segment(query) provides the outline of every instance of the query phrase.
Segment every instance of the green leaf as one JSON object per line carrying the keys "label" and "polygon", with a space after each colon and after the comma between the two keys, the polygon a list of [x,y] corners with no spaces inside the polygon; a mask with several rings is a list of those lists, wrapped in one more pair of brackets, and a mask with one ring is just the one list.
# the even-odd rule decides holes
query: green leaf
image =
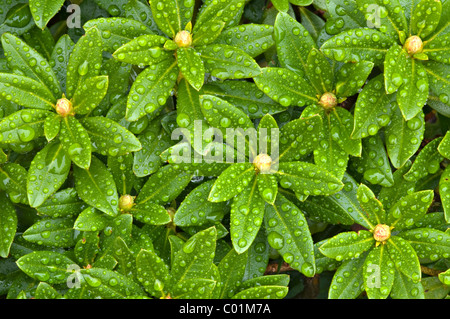
{"label": "green leaf", "polygon": [[236,293],[240,286],[245,270],[245,262],[247,258],[247,252],[243,253],[239,253],[232,249],[231,249],[226,256],[222,258],[222,259],[218,265],[218,268],[221,280],[217,286],[218,293],[215,297],[218,299],[228,299],[233,297]]}
{"label": "green leaf", "polygon": [[365,13],[365,15],[373,25],[382,32],[392,37],[398,37],[400,32],[407,32],[408,24],[405,17],[403,5],[401,0],[395,0],[388,2],[380,0],[358,0],[357,2],[359,10]]}
{"label": "green leaf", "polygon": [[369,299],[386,299],[388,296],[392,288],[394,280],[394,264],[390,259],[388,250],[385,245],[380,245],[372,249],[366,258],[364,263],[363,270],[364,286]]}
{"label": "green leaf", "polygon": [[36,289],[35,295],[35,299],[62,299],[62,297],[53,287],[48,284],[44,282],[40,282],[37,288]]}
{"label": "green leaf", "polygon": [[130,278],[120,274],[115,271],[99,268],[92,268],[90,269],[81,269],[80,272],[83,277],[82,286],[83,291],[87,291],[89,295],[89,298],[116,299],[124,299],[130,297],[143,296],[144,292],[138,284]]}
{"label": "green leaf", "polygon": [[67,178],[71,167],[71,161],[68,155],[59,142],[55,143],[50,143],[39,152],[36,155],[32,161],[28,172],[27,183],[27,189],[28,199],[31,207],[38,207],[41,205],[63,185]]}
{"label": "green leaf", "polygon": [[218,41],[217,39],[222,32],[225,25],[225,21],[219,21],[211,20],[213,21],[206,22],[199,28],[197,28],[193,36],[193,40],[192,45],[195,46],[199,46],[206,45],[210,44],[214,42],[223,43]]}
{"label": "green leaf", "polygon": [[213,261],[216,245],[217,232],[215,227],[211,227],[197,233],[191,237],[185,242],[180,250],[175,254],[175,258],[172,262],[171,275],[174,283],[183,281],[188,279],[203,278],[209,279]]}
{"label": "green leaf", "polygon": [[425,299],[424,292],[424,288],[421,282],[415,282],[409,278],[401,272],[396,268],[396,271],[393,285],[390,296],[394,299]]}
{"label": "green leaf", "polygon": [[199,56],[203,61],[206,72],[210,73],[212,76],[220,78],[221,80],[232,79],[237,79],[252,78],[260,74],[261,74],[261,69],[253,58],[242,50],[232,46],[224,44],[212,44],[206,46],[198,47]]}
{"label": "green leaf", "polygon": [[424,117],[424,113],[421,112],[406,122],[399,109],[395,109],[392,114],[391,121],[385,129],[385,139],[387,151],[392,164],[397,169],[405,165],[405,164],[416,152],[419,148],[422,140],[425,129]]}
{"label": "green leaf", "polygon": [[426,102],[429,94],[428,79],[426,71],[423,65],[415,59],[406,59],[405,71],[400,73],[404,83],[399,87],[397,95],[397,102],[405,120],[409,120],[413,118],[418,114],[419,114]]}
{"label": "green leaf", "polygon": [[359,258],[362,253],[368,250],[373,246],[375,242],[372,233],[363,229],[358,232],[344,232],[337,235],[333,237],[326,241],[323,245],[319,247],[320,252],[326,256],[330,258],[334,258],[338,261],[344,261],[355,258]]}
{"label": "green leaf", "polygon": [[408,171],[403,177],[409,181],[417,181],[420,179],[425,177],[430,174],[435,174],[439,169],[440,163],[444,158],[438,151],[440,146],[443,139],[442,137],[438,137],[431,141],[422,148],[415,159],[411,167]]}
{"label": "green leaf", "polygon": [[27,228],[23,234],[23,238],[30,242],[53,247],[60,247],[64,248],[73,247],[76,243],[75,236],[75,232],[73,228],[73,218],[45,218],[47,219],[42,219],[33,224],[31,227]]}
{"label": "green leaf", "polygon": [[52,284],[65,283],[69,274],[68,267],[74,263],[74,262],[62,254],[50,251],[35,251],[18,259],[16,262],[19,268],[29,276],[40,281]]}
{"label": "green leaf", "polygon": [[378,133],[377,135],[368,137],[362,140],[362,152],[361,157],[352,159],[357,171],[363,174],[364,179],[371,183],[389,187],[393,186],[394,181],[393,178],[392,171],[389,160],[382,137]]}
{"label": "green leaf", "polygon": [[136,258],[134,254],[130,250],[124,240],[120,237],[116,237],[113,246],[113,256],[118,262],[117,269],[116,267],[117,272],[131,279],[135,280],[137,272],[136,263]]}
{"label": "green leaf", "polygon": [[157,35],[149,34],[147,35],[143,35],[133,39],[117,49],[112,56],[118,60],[118,61],[138,65],[154,65],[159,63],[172,57],[173,52],[164,50],[163,45],[167,40],[167,38]]}
{"label": "green leaf", "polygon": [[138,151],[143,147],[135,135],[116,122],[107,118],[101,117],[89,117],[80,120],[81,125],[86,129],[93,146],[93,151],[104,155],[117,156]]}
{"label": "green leaf", "polygon": [[263,220],[265,206],[265,202],[259,193],[257,181],[259,177],[253,179],[249,185],[233,199],[231,207],[230,218],[230,233],[233,246],[235,251],[240,254],[248,250],[257,235]]}
{"label": "green leaf", "polygon": [[432,261],[436,261],[440,258],[448,258],[450,255],[450,235],[446,232],[445,232],[430,228],[418,228],[410,230],[404,231],[397,235],[408,241],[411,245],[417,254],[420,259],[428,258]]}
{"label": "green leaf", "polygon": [[311,153],[317,147],[321,137],[323,136],[322,116],[319,114],[314,114],[316,115],[302,117],[291,121],[282,126],[280,130],[279,157],[279,161],[283,162],[294,161],[298,161]]}
{"label": "green leaf", "polygon": [[0,122],[0,141],[5,144],[16,143],[27,143],[44,135],[44,124],[46,116],[51,116],[52,113],[46,110],[34,109],[23,109],[3,118]]}
{"label": "green leaf", "polygon": [[70,157],[75,164],[79,167],[84,169],[88,169],[91,163],[91,154],[92,148],[88,133],[85,128],[81,125],[80,121],[74,117],[70,116],[62,118],[61,125],[60,134],[59,138],[63,147]]}
{"label": "green leaf", "polygon": [[[450,60],[450,51],[447,44],[448,38],[449,37],[448,33],[445,33],[431,38],[428,43],[424,46],[422,53],[426,54],[432,60],[448,64]],[[442,19],[445,20],[447,19]]]}
{"label": "green leaf", "polygon": [[412,246],[404,239],[398,236],[393,236],[388,240],[386,245],[389,253],[389,257],[391,258],[394,263],[395,267],[406,276],[415,282],[420,281],[421,277],[421,270],[419,260]]}
{"label": "green leaf", "polygon": [[10,32],[17,35],[21,35],[36,25],[30,11],[29,4],[25,3],[10,2],[2,1],[1,5],[3,10],[2,11],[0,18],[1,23],[0,28],[0,33]]}
{"label": "green leaf", "polygon": [[251,184],[255,177],[255,169],[252,163],[235,163],[230,166],[224,171],[220,175],[216,180],[213,186],[209,195],[208,200],[212,202],[221,202],[226,201],[232,198],[241,192]]}
{"label": "green leaf", "polygon": [[389,124],[393,107],[397,108],[397,104],[391,103],[393,100],[393,96],[385,93],[383,75],[379,75],[369,80],[369,81],[359,94],[355,105],[354,116],[354,127],[351,136],[352,139],[364,138],[378,133],[379,129]]}
{"label": "green leaf", "polygon": [[155,203],[147,202],[143,204],[138,204],[131,209],[130,212],[136,220],[140,221],[140,222],[152,225],[163,225],[167,224],[172,220],[166,209],[162,205]]}
{"label": "green leaf", "polygon": [[331,195],[341,190],[344,184],[337,178],[320,166],[305,162],[283,162],[279,164],[279,168],[275,175],[279,178],[279,182],[282,187],[292,189],[295,193],[308,196],[311,195],[315,196],[320,195]]}
{"label": "green leaf", "polygon": [[330,114],[329,119],[330,131],[331,139],[336,142],[340,147],[343,150],[348,154],[357,157],[361,156],[362,148],[362,144],[360,139],[351,139],[351,134],[353,129],[354,121],[353,115],[345,109],[340,107],[336,107]]}
{"label": "green leaf", "polygon": [[328,299],[355,299],[361,294],[364,289],[363,282],[363,267],[365,260],[364,255],[368,255],[366,252],[362,257],[348,260],[342,263],[342,264],[336,271],[333,277],[328,294]]}
{"label": "green leaf", "polygon": [[348,97],[358,93],[359,90],[365,83],[374,66],[373,62],[363,61],[359,61],[361,62],[344,64],[338,71],[336,75],[336,82],[335,86],[336,90],[336,94],[338,98]]}
{"label": "green leaf", "polygon": [[440,178],[439,183],[439,191],[442,204],[443,210],[445,214],[445,219],[446,221],[450,221],[450,169],[448,165],[443,172]]}
{"label": "green leaf", "polygon": [[98,76],[99,74],[102,63],[102,41],[99,30],[95,27],[86,30],[85,35],[81,37],[75,45],[68,61],[66,81],[66,95],[69,100],[74,96],[75,91],[90,77]]}
{"label": "green leaf", "polygon": [[435,29],[438,25],[441,17],[442,5],[440,1],[426,0],[421,0],[414,8],[411,15],[410,26],[410,33],[418,36],[425,39],[428,35],[432,34]]}
{"label": "green leaf", "polygon": [[257,183],[258,189],[259,194],[262,198],[265,201],[269,204],[273,204],[276,198],[278,191],[278,182],[277,177],[271,174],[259,174],[256,179]]}
{"label": "green leaf", "polygon": [[406,70],[408,55],[404,49],[398,44],[394,44],[388,51],[385,58],[384,63],[384,75],[385,89],[387,94],[395,93],[402,84],[404,80],[402,75],[407,73],[407,70]]}
{"label": "green leaf", "polygon": [[61,8],[64,3],[64,0],[30,0],[30,10],[33,16],[34,20],[36,24],[40,29],[44,29],[53,16],[55,16]]}
{"label": "green leaf", "polygon": [[11,101],[19,105],[35,109],[52,110],[56,101],[51,93],[46,86],[30,78],[19,75],[4,73],[0,73],[0,88],[2,92],[1,101]]}
{"label": "green leaf", "polygon": [[253,24],[241,24],[241,25],[226,29],[220,34],[214,42],[215,43],[227,44],[240,49],[252,57],[256,57],[263,53],[275,44],[273,37],[273,26],[269,25]]}
{"label": "green leaf", "polygon": [[165,286],[169,281],[170,277],[169,268],[164,262],[155,252],[141,249],[138,254],[136,260],[137,273],[137,277],[138,281],[142,284],[144,288],[151,296],[158,297],[162,297],[162,291],[157,288],[161,287],[167,289]]}
{"label": "green leaf", "polygon": [[[285,68],[269,67],[262,68],[262,73],[254,78],[256,84],[259,88],[262,91],[272,99],[285,107],[293,105],[298,106],[302,106],[317,103],[318,99],[315,91],[311,85],[302,77],[294,71]],[[289,82],[285,80],[289,78]]]}
{"label": "green leaf", "polygon": [[447,131],[446,133],[439,144],[437,149],[438,149],[439,154],[448,159],[450,158],[450,132]]}
{"label": "green leaf", "polygon": [[154,1],[150,1],[150,5],[154,20],[160,29],[168,35],[169,37],[174,38],[176,34],[180,31],[185,29],[186,25],[191,21],[193,14],[194,6],[194,2],[190,1],[172,0],[161,2],[163,1]]}
{"label": "green leaf", "polygon": [[173,221],[176,225],[181,227],[192,226],[200,226],[211,222],[215,223],[221,221],[227,211],[227,205],[223,205],[222,203],[212,203],[207,200],[208,196],[215,181],[211,180],[203,183],[193,189],[183,200],[180,204],[177,210]]}
{"label": "green leaf", "polygon": [[77,88],[75,92],[71,101],[73,106],[74,113],[83,115],[92,112],[100,103],[107,94],[108,86],[109,81],[108,76],[95,76],[90,78],[89,78]]}
{"label": "green leaf", "polygon": [[139,74],[132,86],[128,96],[126,118],[129,121],[136,121],[147,114],[151,114],[153,118],[166,102],[176,82],[178,71],[177,62],[172,58],[170,58],[160,62],[160,63],[152,65]]}
{"label": "green leaf", "polygon": [[325,25],[325,21],[322,19],[317,15],[305,7],[299,7],[299,9],[301,21],[302,26],[306,29],[314,40],[317,40],[322,29],[323,29]]}
{"label": "green leaf", "polygon": [[216,281],[209,279],[197,278],[189,279],[181,281],[174,285],[172,290],[172,294],[171,296],[175,299],[210,299],[210,296],[216,285]]}
{"label": "green leaf", "polygon": [[[44,58],[34,49],[17,37],[8,33],[4,33],[2,36],[2,45],[9,63],[9,68],[19,75],[28,77],[40,83],[46,88],[53,98],[59,98],[62,94],[59,82],[48,61]],[[36,90],[32,90],[31,92],[36,92]]]}
{"label": "green leaf", "polygon": [[62,117],[57,114],[51,113],[45,118],[44,125],[44,134],[48,142],[50,142],[55,139],[58,135],[60,131]]}
{"label": "green leaf", "polygon": [[62,92],[66,92],[66,78],[68,62],[71,54],[75,45],[71,39],[69,35],[65,34],[60,37],[55,46],[52,52],[50,60],[49,60],[54,72],[56,77],[61,85]]}
{"label": "green leaf", "polygon": [[211,21],[221,21],[225,22],[225,28],[227,28],[238,24],[242,15],[245,3],[245,0],[232,0],[228,1],[208,1],[203,4],[198,13],[194,27],[193,31],[196,33],[198,29],[202,27]]}
{"label": "green leaf", "polygon": [[357,191],[357,198],[365,214],[364,220],[368,224],[370,229],[373,229],[376,225],[384,222],[385,218],[385,211],[382,204],[375,196],[371,189],[364,184],[360,184]]}
{"label": "green leaf", "polygon": [[282,67],[292,71],[296,71],[302,75],[305,73],[307,61],[307,56],[312,48],[318,48],[308,31],[297,21],[288,14],[280,11],[277,16],[274,25],[274,37],[276,44],[278,59]]}
{"label": "green leaf", "polygon": [[291,267],[299,271],[309,278],[315,275],[314,248],[310,232],[305,218],[302,212],[291,202],[279,193],[274,205],[267,205],[264,218],[265,222],[265,226],[268,242],[270,246],[278,251],[286,263],[290,264]]}
{"label": "green leaf", "polygon": [[99,236],[97,232],[88,231],[83,233],[81,237],[77,242],[74,249],[75,258],[78,264],[85,266],[92,265],[96,256],[99,251]]}
{"label": "green leaf", "polygon": [[121,46],[142,35],[153,34],[153,31],[145,24],[134,19],[131,19],[119,17],[112,17],[110,18],[103,18],[93,19],[84,24],[83,28],[87,30],[92,27],[96,27],[99,29],[102,40],[104,50],[111,53],[115,52]]}
{"label": "green leaf", "polygon": [[93,156],[91,165],[88,170],[76,166],[74,167],[75,187],[80,198],[88,204],[97,209],[112,217],[117,216],[118,212],[118,195],[115,183],[112,175],[101,161]]}
{"label": "green leaf", "polygon": [[0,256],[3,258],[8,258],[10,250],[12,244],[17,230],[18,220],[15,208],[14,207],[7,197],[5,193],[0,192],[0,225],[2,225],[0,229]]}
{"label": "green leaf", "polygon": [[384,61],[385,55],[392,44],[393,40],[391,37],[376,30],[367,28],[362,28],[358,29],[354,29],[342,32],[334,36],[322,45],[321,50],[327,57],[338,62],[353,62],[368,61],[372,62],[376,65],[380,64]]}
{"label": "green leaf", "polygon": [[202,60],[199,56],[196,50],[192,48],[178,48],[177,51],[177,56],[178,66],[182,75],[197,91],[200,90],[203,85],[205,76],[205,68]]}
{"label": "green leaf", "polygon": [[252,119],[256,118],[260,118],[266,114],[275,114],[286,110],[286,108],[278,104],[266,95],[253,83],[246,81],[231,81],[216,82],[206,83],[203,87],[203,93],[206,95],[214,95],[224,100],[237,107],[246,113],[248,117]]}
{"label": "green leaf", "polygon": [[74,224],[73,228],[79,231],[96,232],[104,229],[107,225],[109,220],[109,216],[105,214],[101,211],[96,209],[90,206],[80,212]]}
{"label": "green leaf", "polygon": [[258,286],[256,287],[248,288],[234,295],[232,299],[283,299],[287,295],[289,288],[284,286]]}
{"label": "green leaf", "polygon": [[306,73],[306,77],[310,80],[311,84],[319,95],[332,91],[334,87],[334,73],[328,59],[316,48],[312,48],[307,57],[305,68]]}
{"label": "green leaf", "polygon": [[15,163],[7,163],[0,166],[0,189],[4,190],[9,196],[11,201],[15,203],[19,203],[28,204],[26,184],[27,176],[27,171],[24,167],[19,164]]}
{"label": "green leaf", "polygon": [[175,199],[185,188],[189,183],[193,175],[193,172],[187,171],[176,165],[165,165],[159,169],[156,173],[150,176],[139,193],[135,201],[138,204],[142,204],[149,201],[163,205]]}
{"label": "green leaf", "polygon": [[430,89],[439,99],[439,101],[448,105],[450,96],[450,80],[447,76],[450,72],[450,65],[442,63],[433,61],[426,61],[422,63],[428,76],[428,84]]}
{"label": "green leaf", "polygon": [[108,156],[107,161],[107,166],[112,174],[119,194],[125,195],[132,193],[133,187],[137,185],[137,177],[134,173],[132,168],[133,164],[133,154],[129,153],[128,154],[116,156]]}
{"label": "green leaf", "polygon": [[239,291],[241,291],[248,288],[259,286],[288,286],[288,285],[290,281],[290,276],[286,274],[275,274],[273,275],[268,275],[257,277],[256,277],[243,281],[239,287]]}

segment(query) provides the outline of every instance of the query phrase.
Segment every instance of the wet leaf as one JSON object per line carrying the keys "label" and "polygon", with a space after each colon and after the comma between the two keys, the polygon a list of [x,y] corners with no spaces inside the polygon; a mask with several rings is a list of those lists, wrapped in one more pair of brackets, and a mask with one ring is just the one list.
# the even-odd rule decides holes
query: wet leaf
{"label": "wet leaf", "polygon": [[0,196],[0,201],[1,205],[0,214],[0,224],[2,225],[0,229],[0,256],[3,258],[8,258],[10,251],[11,246],[15,236],[17,230],[18,220],[16,211],[14,207],[7,197],[5,193],[1,191]]}
{"label": "wet leaf", "polygon": [[58,1],[50,0],[30,0],[30,10],[33,16],[34,20],[36,24],[39,28],[44,29],[50,20],[61,8],[64,2],[63,0],[56,0]]}
{"label": "wet leaf", "polygon": [[61,122],[61,126],[59,138],[64,149],[75,164],[79,167],[84,169],[88,169],[91,163],[91,153],[92,149],[91,142],[89,135],[87,131],[81,124],[79,120],[72,116],[68,116],[63,118]]}
{"label": "wet leaf", "polygon": [[75,238],[76,234],[73,228],[73,218],[46,218],[38,221],[28,228],[27,228],[23,234],[23,238],[30,242],[52,247],[60,247],[65,248],[72,247],[76,244]]}
{"label": "wet leaf", "polygon": [[355,258],[359,258],[361,254],[369,249],[373,246],[375,242],[373,236],[371,232],[364,230],[357,232],[344,232],[337,235],[333,237],[327,241],[323,245],[319,247],[320,252],[329,258],[333,258],[339,261],[344,261]]}
{"label": "wet leaf", "polygon": [[45,118],[52,115],[52,113],[46,110],[34,109],[24,109],[3,118],[0,122],[0,142],[5,143],[25,143],[36,139],[44,135],[44,126]]}
{"label": "wet leaf", "polygon": [[369,299],[386,299],[388,296],[392,288],[394,280],[394,262],[390,259],[388,250],[385,245],[380,245],[371,250],[365,260],[363,270],[364,286]]}

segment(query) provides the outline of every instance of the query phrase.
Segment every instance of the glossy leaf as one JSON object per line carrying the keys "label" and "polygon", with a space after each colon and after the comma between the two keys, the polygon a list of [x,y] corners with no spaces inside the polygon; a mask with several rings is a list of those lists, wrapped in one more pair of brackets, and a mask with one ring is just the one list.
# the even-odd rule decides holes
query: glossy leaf
{"label": "glossy leaf", "polygon": [[104,214],[103,212],[94,208],[90,206],[85,209],[78,215],[73,227],[78,231],[95,232],[103,230],[107,225],[109,221],[108,215]]}
{"label": "glossy leaf", "polygon": [[409,70],[407,72],[406,68],[408,64],[407,60],[408,56],[406,52],[400,45],[394,44],[388,51],[385,58],[384,65],[384,77],[386,93],[390,94],[395,92],[404,83],[403,74],[406,74]]}
{"label": "glossy leaf", "polygon": [[385,211],[382,204],[375,196],[371,189],[364,184],[360,184],[357,191],[357,198],[366,216],[364,218],[365,222],[369,225],[370,229],[372,229],[378,224],[382,224],[385,219]]}
{"label": "glossy leaf", "polygon": [[175,283],[176,282],[180,282],[184,280],[196,278],[208,278],[211,270],[216,245],[215,244],[217,233],[215,227],[211,227],[197,233],[187,240],[179,251],[175,254],[175,258],[172,262],[171,275]]}
{"label": "glossy leaf", "polygon": [[160,287],[164,288],[164,285],[169,282],[170,276],[169,272],[169,268],[159,256],[153,251],[141,250],[138,255],[136,259],[137,273],[137,278],[142,284],[144,288],[147,292],[153,296],[158,297],[162,297],[162,292],[156,287]]}
{"label": "glossy leaf", "polygon": [[44,149],[37,153],[32,162],[28,171],[27,188],[28,199],[31,207],[38,207],[41,205],[63,185],[69,173],[71,166],[71,161],[68,155],[60,143],[49,143]]}
{"label": "glossy leaf", "polygon": [[200,57],[203,61],[206,72],[211,73],[212,76],[219,78],[223,80],[228,79],[234,79],[253,78],[261,73],[260,67],[252,57],[240,49],[226,44],[213,44],[205,46],[197,48]]}
{"label": "glossy leaf", "polygon": [[210,21],[221,21],[225,22],[225,28],[232,26],[238,23],[243,12],[245,0],[231,0],[229,1],[209,2],[205,2],[203,6],[200,8],[196,22],[194,26],[194,33],[201,27]]}
{"label": "glossy leaf", "polygon": [[365,259],[363,271],[364,285],[367,295],[369,299],[386,299],[391,290],[394,280],[394,262],[390,259],[387,247],[384,245],[380,245],[377,247],[373,248]]}
{"label": "glossy leaf", "polygon": [[3,118],[0,122],[0,142],[9,144],[10,143],[27,143],[44,135],[44,123],[46,117],[53,114],[49,111],[37,109],[24,109]]}
{"label": "glossy leaf", "polygon": [[321,195],[329,195],[338,192],[343,186],[342,182],[326,170],[317,165],[304,162],[286,162],[279,164],[279,169],[276,173],[280,184],[283,188],[288,188],[301,195],[314,195],[312,196]]}
{"label": "glossy leaf", "polygon": [[147,114],[151,114],[154,118],[156,114],[166,102],[172,90],[178,75],[178,69],[176,61],[172,59],[167,59],[159,63],[152,65],[139,74],[132,86],[129,94],[127,104],[126,119],[129,121],[135,121],[141,118]]}
{"label": "glossy leaf", "polygon": [[91,154],[92,148],[90,139],[87,131],[76,118],[71,116],[66,116],[68,117],[63,118],[61,122],[60,136],[59,137],[62,145],[64,149],[68,154],[74,163],[79,167],[84,169],[88,169],[90,165],[91,161]]}
{"label": "glossy leaf", "polygon": [[315,48],[316,44],[306,29],[298,22],[286,13],[280,12],[277,16],[274,25],[274,38],[276,43],[277,53],[281,66],[290,70],[299,72],[301,75],[304,74],[306,67],[306,60],[311,48]]}
{"label": "glossy leaf", "polygon": [[81,199],[90,205],[110,216],[115,217],[118,213],[118,195],[112,174],[107,169],[105,165],[97,158],[93,157],[91,165],[88,170],[76,166],[74,167],[75,187]]}
{"label": "glossy leaf", "polygon": [[0,166],[0,188],[6,192],[14,203],[21,203],[28,204],[26,183],[27,177],[27,171],[24,167],[19,164],[15,163],[7,163]]}
{"label": "glossy leaf", "polygon": [[222,202],[230,199],[248,187],[255,178],[255,169],[252,163],[237,163],[232,165],[228,168],[218,177],[213,186],[209,195],[208,200],[215,202]]}
{"label": "glossy leaf", "polygon": [[99,117],[90,117],[79,120],[80,122],[87,132],[92,143],[93,151],[105,155],[116,156],[138,151],[142,148],[140,141],[129,131],[114,121],[107,118]]}
{"label": "glossy leaf", "polygon": [[398,109],[393,112],[390,124],[386,127],[385,134],[386,132],[385,138],[387,151],[392,164],[396,168],[402,167],[416,152],[419,148],[422,140],[425,129],[424,116],[423,112],[421,112],[411,119],[406,121]]}
{"label": "glossy leaf", "polygon": [[308,277],[312,277],[315,273],[314,251],[313,244],[310,232],[308,228],[306,220],[302,213],[295,205],[279,193],[274,205],[269,205],[266,207],[264,220],[268,243],[273,248],[277,250],[283,258],[285,262],[289,263],[291,267],[301,272]]}
{"label": "glossy leaf", "polygon": [[362,257],[360,258],[350,259],[342,263],[342,264],[336,271],[333,277],[331,284],[331,288],[328,293],[328,299],[355,299],[361,294],[364,289],[363,282],[363,266],[366,259]]}
{"label": "glossy leaf", "polygon": [[75,239],[75,232],[73,229],[73,218],[48,218],[39,220],[30,227],[26,229],[22,236],[28,241],[40,245],[44,245],[52,247],[61,247],[65,248],[74,246],[76,242]]}
{"label": "glossy leaf", "polygon": [[368,231],[362,230],[358,232],[344,232],[337,235],[333,237],[324,243],[319,249],[325,256],[336,259],[338,261],[345,261],[354,258],[359,258],[362,253],[373,247],[374,243],[373,235]]}
{"label": "glossy leaf", "polygon": [[205,68],[203,62],[197,53],[196,49],[190,48],[179,48],[177,51],[177,56],[178,66],[181,72],[184,77],[196,90],[200,90],[203,85],[205,76]]}
{"label": "glossy leaf", "polygon": [[193,2],[176,0],[172,0],[168,1],[151,1],[150,5],[154,19],[159,28],[166,33],[169,37],[174,38],[179,31],[184,30],[187,24],[191,19],[193,14],[194,4]]}
{"label": "glossy leaf", "polygon": [[363,61],[359,61],[361,62],[344,64],[338,71],[336,75],[336,81],[335,85],[336,91],[336,95],[339,97],[349,97],[357,93],[358,93],[359,89],[363,87],[374,66],[373,62]]}
{"label": "glossy leaf", "polygon": [[130,19],[118,17],[112,17],[110,18],[101,18],[89,20],[83,27],[86,31],[87,30],[94,26],[99,29],[104,49],[109,52],[113,53],[121,46],[142,35],[153,34],[153,31],[145,24],[134,19]]}
{"label": "glossy leaf", "polygon": [[66,92],[66,78],[68,62],[71,54],[75,45],[69,35],[64,35],[59,38],[52,52],[51,57],[49,61],[52,66],[54,72],[61,86],[62,92]]}
{"label": "glossy leaf", "polygon": [[415,6],[411,14],[410,27],[411,33],[420,37],[425,38],[432,33],[437,26],[441,17],[442,3],[439,1],[422,0]]}
{"label": "glossy leaf", "polygon": [[219,299],[225,299],[230,298],[235,295],[241,283],[245,270],[245,262],[244,262],[247,258],[247,253],[238,253],[232,248],[227,255],[223,258],[218,265],[218,271],[220,275],[221,280],[217,286],[218,293],[217,292],[215,297]]}
{"label": "glossy leaf", "polygon": [[[318,98],[316,97],[316,93],[312,86],[302,77],[295,72],[285,68],[266,67],[262,69],[262,73],[254,78],[256,85],[268,96],[283,106],[287,107],[292,105],[299,106],[307,105],[318,102]],[[286,81],[287,78],[291,81]]]}
{"label": "glossy leaf", "polygon": [[130,212],[136,220],[147,224],[154,225],[163,225],[168,224],[171,220],[171,218],[164,206],[151,202],[147,202],[143,204],[138,204],[131,209]]}
{"label": "glossy leaf", "polygon": [[108,87],[109,80],[107,76],[95,76],[88,79],[78,87],[74,93],[73,97],[71,101],[73,105],[73,109],[76,114],[87,114],[91,112],[97,107],[106,95]]}
{"label": "glossy leaf", "polygon": [[52,98],[59,98],[61,95],[61,90],[59,82],[48,61],[44,58],[34,49],[17,37],[8,33],[2,34],[2,45],[5,51],[5,55],[9,59],[9,69],[16,70],[15,74],[28,77],[42,84],[51,94]]}
{"label": "glossy leaf", "polygon": [[383,76],[380,75],[370,80],[364,87],[358,96],[355,107],[354,116],[354,128],[351,136],[353,139],[362,138],[377,134],[380,128],[388,125],[391,119],[392,108],[398,106],[393,102],[391,107],[392,97],[386,93],[383,87]]}
{"label": "glossy leaf", "polygon": [[50,284],[65,283],[69,274],[68,267],[74,263],[74,262],[62,254],[50,251],[36,251],[19,258],[16,262],[20,269],[31,277],[43,282],[47,282]]}
{"label": "glossy leaf", "polygon": [[386,245],[389,253],[389,257],[391,258],[394,263],[395,267],[400,271],[406,276],[415,282],[419,281],[421,277],[421,270],[419,260],[412,246],[405,240],[397,236],[392,236],[388,241]]}
{"label": "glossy leaf", "polygon": [[30,0],[30,10],[33,16],[34,20],[39,28],[44,29],[52,17],[59,11],[62,6],[64,2],[63,0],[51,1],[53,0]]}
{"label": "glossy leaf", "polygon": [[446,168],[443,172],[440,178],[439,183],[439,190],[441,199],[446,221],[450,221],[450,168]]}
{"label": "glossy leaf", "polygon": [[66,95],[68,99],[72,98],[75,92],[88,78],[99,75],[101,64],[102,66],[102,41],[99,30],[94,27],[86,31],[85,35],[78,41],[74,47],[69,59],[67,68],[66,85]]}
{"label": "glossy leaf", "polygon": [[0,214],[0,221],[2,226],[0,229],[0,256],[3,258],[7,258],[10,252],[10,249],[16,233],[18,222],[17,214],[15,208],[9,200],[4,192],[0,192],[0,201],[1,205]]}
{"label": "glossy leaf", "polygon": [[404,176],[404,178],[410,181],[416,181],[430,174],[435,174],[439,169],[439,163],[445,158],[439,153],[438,148],[442,144],[440,144],[443,139],[442,137],[439,137],[426,144],[418,154],[409,170]]}
{"label": "glossy leaf", "polygon": [[230,234],[234,249],[237,253],[241,254],[247,250],[253,242],[259,230],[263,220],[265,206],[265,202],[259,192],[257,180],[259,177],[252,180],[248,186],[233,199],[231,207],[230,220]]}
{"label": "glossy leaf", "polygon": [[367,28],[362,28],[345,31],[334,36],[322,45],[321,50],[326,56],[338,62],[352,62],[369,61],[377,65],[382,63],[387,52],[393,42],[392,38],[376,30]]}
{"label": "glossy leaf", "polygon": [[435,229],[425,228],[415,228],[417,229],[408,230],[400,233],[399,236],[409,242],[417,254],[419,258],[426,258],[432,261],[436,261],[440,258],[447,258],[450,254],[450,235],[441,231]]}

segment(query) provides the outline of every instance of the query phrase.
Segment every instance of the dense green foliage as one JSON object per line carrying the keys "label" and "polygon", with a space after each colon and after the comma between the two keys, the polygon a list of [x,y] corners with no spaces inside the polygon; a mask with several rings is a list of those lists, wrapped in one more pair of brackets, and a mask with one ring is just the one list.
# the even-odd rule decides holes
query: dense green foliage
{"label": "dense green foliage", "polygon": [[450,0],[114,0],[4,0],[0,0],[0,298],[72,299],[155,298],[200,299],[362,298],[433,299],[450,298]]}

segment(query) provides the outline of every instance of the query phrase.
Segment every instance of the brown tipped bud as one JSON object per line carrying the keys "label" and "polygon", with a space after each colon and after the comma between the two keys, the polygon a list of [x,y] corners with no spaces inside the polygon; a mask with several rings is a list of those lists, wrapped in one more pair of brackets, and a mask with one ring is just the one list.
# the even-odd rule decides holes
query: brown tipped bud
{"label": "brown tipped bud", "polygon": [[416,36],[411,36],[405,41],[404,48],[408,53],[411,56],[417,53],[418,53],[422,52],[423,48],[423,43],[420,37]]}
{"label": "brown tipped bud", "polygon": [[62,117],[65,117],[69,115],[73,115],[73,108],[72,104],[67,98],[63,97],[57,101],[55,108],[56,112]]}
{"label": "brown tipped bud", "polygon": [[120,197],[119,202],[119,209],[126,212],[131,210],[134,205],[134,197],[130,195],[124,195]]}
{"label": "brown tipped bud", "polygon": [[332,93],[326,92],[328,93],[323,94],[320,99],[319,102],[320,105],[325,109],[330,109],[334,108],[337,104],[337,97]]}
{"label": "brown tipped bud", "polygon": [[174,40],[178,47],[183,48],[185,48],[191,46],[192,42],[192,36],[190,32],[185,30],[182,30],[177,33]]}
{"label": "brown tipped bud", "polygon": [[269,172],[271,168],[272,160],[272,158],[267,154],[261,153],[254,159],[253,164],[255,168],[256,168],[258,172],[264,174]]}
{"label": "brown tipped bud", "polygon": [[390,238],[391,234],[391,229],[388,225],[382,224],[377,224],[373,230],[373,236],[376,241],[380,243],[384,243],[385,242]]}

